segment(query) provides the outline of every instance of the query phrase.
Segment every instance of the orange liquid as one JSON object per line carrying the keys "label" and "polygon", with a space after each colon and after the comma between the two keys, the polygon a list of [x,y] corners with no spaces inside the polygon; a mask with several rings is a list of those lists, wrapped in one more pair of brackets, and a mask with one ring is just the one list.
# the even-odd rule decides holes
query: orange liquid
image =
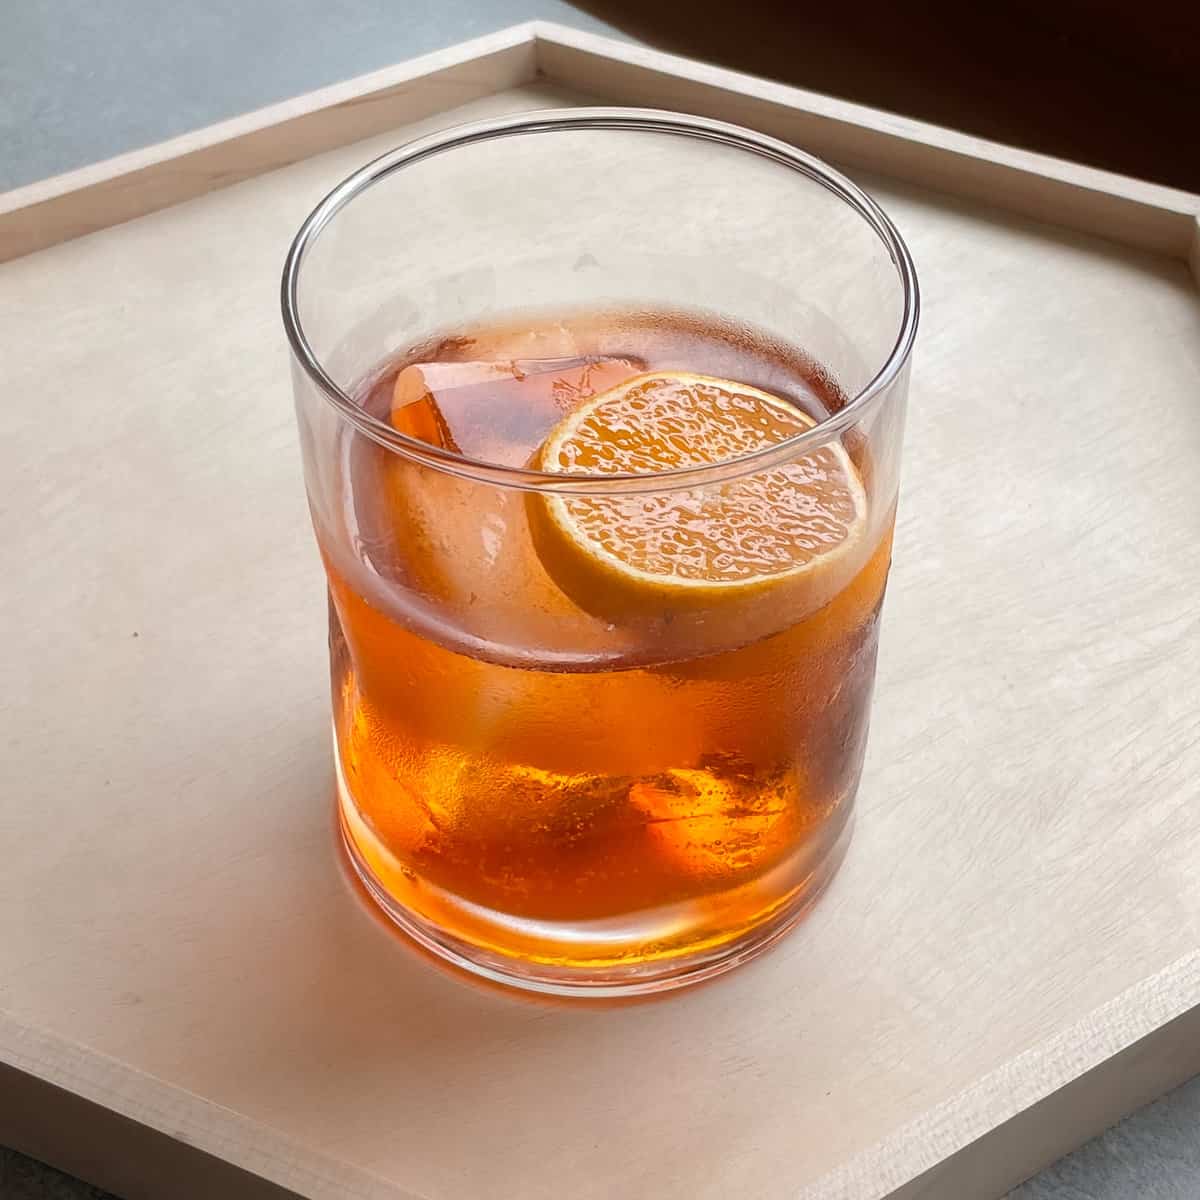
{"label": "orange liquid", "polygon": [[[650,613],[620,625],[563,592],[543,567],[530,534],[524,494],[430,470],[349,434],[342,457],[347,505],[345,530],[318,530],[330,578],[332,669],[343,822],[351,849],[387,907],[415,932],[453,952],[543,979],[644,970],[706,960],[790,918],[835,865],[864,751],[879,615],[890,555],[891,520],[874,521],[872,538],[834,599],[812,614],[735,615]],[[412,360],[564,359],[562,366],[463,390],[440,404],[415,403],[392,418],[403,432],[510,465],[527,464],[550,425],[585,393],[646,369],[684,369],[760,386],[820,417],[843,401],[835,385],[801,353],[720,325],[663,314],[630,315],[533,328],[485,330],[422,349],[376,373],[361,402],[387,416],[398,370]],[[866,452],[847,444],[871,494]]]}

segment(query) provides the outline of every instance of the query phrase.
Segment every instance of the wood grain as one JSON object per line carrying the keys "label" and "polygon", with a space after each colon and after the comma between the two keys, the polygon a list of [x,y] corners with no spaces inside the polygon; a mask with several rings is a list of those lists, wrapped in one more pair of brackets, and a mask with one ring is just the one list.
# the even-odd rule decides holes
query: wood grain
{"label": "wood grain", "polygon": [[[1200,1073],[1200,1008],[1180,1008],[1180,998],[1197,994],[1200,955],[1190,955],[1158,976],[1133,988],[1077,1026],[1026,1053],[932,1113],[927,1113],[820,1183],[817,1194],[869,1196],[897,1200],[993,1200],[1131,1111]],[[894,1188],[896,1154],[906,1145],[928,1164],[922,1174]],[[997,1125],[997,1097],[1001,1097],[1011,1115]],[[1046,1093],[1056,1079],[1062,1086]]]}
{"label": "wood grain", "polygon": [[[1185,261],[1195,226],[1186,197],[1090,173],[1054,180],[1042,216],[1090,225],[1095,195],[1122,217],[1112,239],[1056,228],[973,199],[886,174],[907,158],[860,114],[797,113],[795,124],[883,151],[863,178],[899,223],[921,271],[926,312],[914,368],[904,490],[858,832],[844,871],[806,923],[773,954],[716,984],[658,1003],[608,1008],[538,1004],[469,986],[429,964],[376,921],[347,880],[333,843],[322,573],[307,529],[277,299],[278,269],[291,234],[316,199],[357,164],[404,138],[471,117],[579,101],[560,86],[537,81],[297,162],[1,266],[0,547],[15,573],[0,597],[9,650],[0,662],[4,786],[0,798],[0,1064],[29,1103],[0,1109],[0,1136],[84,1166],[76,1136],[54,1126],[53,1088],[305,1197],[761,1197],[765,1200],[951,1200],[991,1196],[1196,1066],[1200,916],[1195,780],[1200,774],[1200,622],[1193,601],[1200,570],[1200,300]],[[617,52],[538,29],[553,67],[615,102],[669,95],[667,76],[680,70],[679,97],[699,97],[700,82],[678,65],[628,50],[631,73],[607,70]],[[1000,161],[1014,211],[1035,165]],[[777,120],[749,81],[748,107],[725,116]],[[136,1153],[140,1137],[116,1121],[109,1153]],[[1170,252],[1157,255],[1118,244],[1132,237]]]}

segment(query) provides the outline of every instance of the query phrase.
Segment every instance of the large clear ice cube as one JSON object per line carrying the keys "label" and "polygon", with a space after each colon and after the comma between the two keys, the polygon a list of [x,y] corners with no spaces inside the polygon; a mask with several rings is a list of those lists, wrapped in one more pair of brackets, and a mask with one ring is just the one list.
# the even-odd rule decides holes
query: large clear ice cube
{"label": "large clear ice cube", "polygon": [[579,403],[646,369],[644,364],[633,358],[590,355],[547,358],[517,358],[494,361],[434,362],[409,365],[398,373],[394,387],[391,416],[395,428],[437,445],[486,462],[509,466],[527,466],[552,428]]}

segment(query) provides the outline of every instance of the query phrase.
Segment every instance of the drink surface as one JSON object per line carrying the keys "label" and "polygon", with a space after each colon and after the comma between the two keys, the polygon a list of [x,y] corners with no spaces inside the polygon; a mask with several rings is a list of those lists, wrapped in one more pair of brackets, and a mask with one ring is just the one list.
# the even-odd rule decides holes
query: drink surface
{"label": "drink surface", "polygon": [[[602,971],[718,952],[794,907],[814,884],[845,824],[862,760],[881,602],[890,554],[891,517],[871,512],[871,472],[866,450],[847,442],[780,471],[756,492],[782,514],[796,510],[791,481],[842,473],[858,498],[856,533],[815,565],[747,587],[747,552],[708,551],[699,568],[690,542],[663,582],[646,582],[620,560],[657,504],[669,533],[699,511],[743,512],[727,482],[675,496],[639,493],[616,500],[562,502],[555,517],[541,496],[436,470],[348,433],[336,468],[343,473],[343,528],[317,527],[330,578],[334,703],[344,827],[355,855],[407,920],[453,946],[557,968]],[[474,330],[426,344],[378,368],[362,388],[361,404],[402,432],[474,459],[514,467],[549,467],[592,447],[625,435],[579,416],[634,381],[710,378],[747,386],[743,410],[760,423],[803,430],[845,402],[834,381],[799,351],[716,320],[673,313],[624,313]],[[809,530],[767,520],[743,540],[758,562],[777,545],[835,543],[817,513]],[[651,414],[685,454],[694,452],[668,403]],[[615,539],[617,569],[594,567]]]}

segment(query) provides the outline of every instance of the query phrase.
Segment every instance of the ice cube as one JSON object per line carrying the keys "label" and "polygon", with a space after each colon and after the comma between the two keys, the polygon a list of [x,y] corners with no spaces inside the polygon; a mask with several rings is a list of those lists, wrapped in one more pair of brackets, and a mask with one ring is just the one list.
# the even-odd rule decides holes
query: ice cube
{"label": "ice cube", "polygon": [[759,869],[794,845],[804,807],[798,770],[784,767],[769,772],[738,764],[720,755],[711,755],[697,769],[671,769],[656,778],[636,781],[629,791],[630,804],[644,819],[648,837],[659,853],[672,864],[702,878]]}
{"label": "ice cube", "polygon": [[486,462],[510,466],[526,466],[557,421],[580,402],[646,369],[644,364],[633,358],[594,355],[547,358],[516,358],[492,361],[436,362],[409,365],[397,373],[390,417],[395,428],[431,443]]}

